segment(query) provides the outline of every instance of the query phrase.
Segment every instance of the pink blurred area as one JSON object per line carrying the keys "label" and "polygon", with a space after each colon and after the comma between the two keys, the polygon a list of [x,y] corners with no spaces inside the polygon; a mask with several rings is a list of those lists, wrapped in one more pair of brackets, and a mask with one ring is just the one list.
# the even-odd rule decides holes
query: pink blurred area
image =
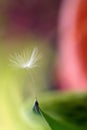
{"label": "pink blurred area", "polygon": [[[87,77],[84,72],[84,66],[82,66],[82,65],[84,61],[80,59],[82,58],[84,59],[84,57],[82,57],[81,56],[79,52],[80,52],[80,45],[84,50],[83,51],[82,53],[87,54],[87,53],[84,52],[87,51],[87,48],[84,49],[84,48],[84,44],[87,44],[87,41],[82,41],[82,44],[80,44],[80,41],[78,39],[76,29],[78,25],[75,25],[79,23],[77,23],[79,12],[79,7],[81,3],[81,0],[67,0],[63,1],[60,11],[59,22],[58,31],[59,37],[58,42],[59,40],[59,45],[58,47],[59,51],[57,55],[58,55],[56,60],[58,63],[56,63],[56,70],[57,82],[59,77],[60,81],[60,82],[62,89],[63,90],[68,91],[85,92],[87,91]],[[82,3],[85,3],[87,1],[82,1]],[[58,70],[58,65],[59,63],[59,68]],[[87,62],[87,57],[85,60],[86,60]],[[87,13],[86,16],[87,18]],[[85,7],[87,7],[86,5]],[[80,58],[79,56],[80,55]]]}
{"label": "pink blurred area", "polygon": [[4,26],[5,30],[8,33],[4,35],[6,35],[13,36],[23,34],[30,33],[41,36],[50,37],[51,37],[52,34],[55,33],[57,25],[57,16],[58,12],[59,0],[9,0],[5,3],[5,1],[3,5],[1,2],[1,6],[0,11],[1,9],[1,15],[3,15],[3,19],[5,19],[3,26]]}

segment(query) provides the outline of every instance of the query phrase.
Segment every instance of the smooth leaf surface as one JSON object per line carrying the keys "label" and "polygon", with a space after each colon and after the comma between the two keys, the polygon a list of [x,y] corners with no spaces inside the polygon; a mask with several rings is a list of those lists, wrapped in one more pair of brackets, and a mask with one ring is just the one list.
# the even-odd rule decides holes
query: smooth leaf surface
{"label": "smooth leaf surface", "polygon": [[55,130],[59,129],[59,130],[63,129],[68,130],[68,129],[73,130],[73,129],[80,130],[86,130],[87,128],[87,95],[85,94],[64,94],[63,92],[63,95],[61,94],[58,95],[58,92],[56,96],[56,92],[53,94],[52,92],[52,97],[49,96],[48,99],[45,95],[43,102],[42,100],[41,106],[44,111],[44,113],[42,110],[42,113],[44,116],[49,125],[51,126],[53,130]]}
{"label": "smooth leaf surface", "polygon": [[45,119],[48,123],[52,130],[70,130],[70,127],[59,121],[57,121],[42,111],[41,111]]}

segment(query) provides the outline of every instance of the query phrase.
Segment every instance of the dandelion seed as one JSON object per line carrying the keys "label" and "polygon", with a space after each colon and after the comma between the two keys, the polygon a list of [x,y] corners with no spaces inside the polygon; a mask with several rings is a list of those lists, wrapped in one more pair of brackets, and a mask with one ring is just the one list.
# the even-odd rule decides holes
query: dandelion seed
{"label": "dandelion seed", "polygon": [[25,69],[29,69],[33,68],[38,67],[38,63],[40,60],[42,56],[42,55],[38,53],[38,48],[34,48],[31,54],[30,53],[29,51],[24,51],[21,53],[15,53],[15,54],[10,56],[10,61],[12,66],[19,68]]}
{"label": "dandelion seed", "polygon": [[37,98],[34,103],[33,110],[35,113],[40,114],[39,105],[38,100],[37,102]]}

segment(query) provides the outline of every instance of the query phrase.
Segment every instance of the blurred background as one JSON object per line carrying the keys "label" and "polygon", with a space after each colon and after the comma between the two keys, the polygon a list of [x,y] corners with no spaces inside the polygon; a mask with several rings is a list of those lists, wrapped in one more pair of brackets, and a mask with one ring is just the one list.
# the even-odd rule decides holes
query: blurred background
{"label": "blurred background", "polygon": [[[0,129],[3,130],[25,130],[29,129],[29,128],[20,116],[19,110],[20,112],[21,107],[29,98],[33,98],[33,101],[37,96],[38,98],[39,94],[47,92],[47,91],[55,89],[52,82],[53,78],[53,64],[55,55],[56,43],[57,21],[58,12],[59,8],[60,1],[56,0],[6,0],[2,1],[2,0],[0,2],[0,60],[1,58],[0,67]],[[13,65],[11,65],[15,63],[11,63],[11,56],[13,56],[13,61],[17,60],[15,56],[15,53],[19,53],[24,51],[29,53],[30,51],[31,53],[36,46],[38,49],[38,53],[42,55],[42,57],[39,62],[40,62],[40,66],[32,69],[24,69],[18,68]],[[29,109],[32,109],[32,105],[31,108]],[[33,129],[31,126],[30,129],[32,128]]]}
{"label": "blurred background", "polygon": [[[84,0],[70,0],[72,1],[66,0],[4,0],[0,0],[0,60],[0,118],[0,130],[27,130],[28,128],[23,121],[19,115],[19,110],[22,105],[30,98],[40,97],[39,95],[55,91],[58,92],[64,91],[69,92],[86,92],[87,90],[87,31],[87,2]],[[24,52],[29,52],[29,58],[36,46],[38,48],[38,52],[41,56],[39,63],[39,67],[35,67],[31,69],[23,69],[17,67],[13,65],[16,61],[19,63],[21,58],[17,59],[18,54],[22,54]],[[13,59],[10,58],[13,57]],[[44,101],[44,96],[43,99]]]}
{"label": "blurred background", "polygon": [[[58,12],[60,1],[57,0],[53,1],[54,0],[48,1],[41,1],[37,0],[33,1],[21,0],[13,1],[15,0],[9,0],[7,1],[0,1],[0,40],[1,66],[1,70],[3,75],[8,75],[7,71],[10,72],[10,71],[14,73],[17,71],[19,74],[18,70],[11,70],[13,69],[9,67],[10,62],[9,64],[10,55],[12,55],[26,49],[31,50],[36,47],[39,48],[40,53],[42,53],[43,57],[41,60],[42,64],[39,69],[35,71],[36,77],[34,77],[39,79],[35,79],[34,78],[35,82],[40,82],[38,83],[40,84],[35,83],[34,87],[37,88],[39,88],[40,85],[41,87],[41,88],[45,90],[45,89],[54,88],[51,80],[52,80],[53,73],[51,68],[52,68],[55,53],[56,45],[56,40],[57,24],[57,20]],[[31,84],[32,82],[29,75],[27,75],[26,77],[25,86],[25,90],[27,86],[27,89],[32,88],[28,85],[29,83]],[[44,80],[46,81],[41,84],[40,83],[43,79]],[[27,73],[29,74],[27,70],[26,75]],[[39,71],[43,71],[44,72],[39,72]],[[8,78],[4,78],[5,80]],[[19,76],[20,78],[22,77],[20,76]],[[35,87],[37,85],[38,87]],[[44,78],[43,76],[44,74]],[[30,78],[30,82],[29,80]]]}
{"label": "blurred background", "polygon": [[[1,65],[0,63],[1,76],[0,81],[1,79],[1,84],[7,88],[7,86],[11,86],[13,89],[12,85],[8,85],[10,81],[18,84],[19,88],[21,87],[23,88],[22,92],[23,96],[26,96],[24,98],[34,93],[33,97],[34,96],[41,91],[45,91],[53,89],[56,89],[55,85],[57,84],[53,83],[54,77],[53,67],[55,58],[57,39],[56,40],[57,34],[57,21],[58,13],[60,2],[59,0],[53,0],[49,1],[37,0],[30,1],[26,0],[16,0],[18,1],[13,0],[9,0],[7,1],[0,1],[0,51]],[[14,55],[14,53],[20,53],[20,52],[28,50],[28,51],[32,51],[36,46],[40,52],[37,53],[41,53],[42,57],[40,62],[41,62],[40,68],[36,68],[36,70],[33,69],[33,72],[29,72],[29,70],[25,71],[24,70],[16,69],[16,67],[11,67],[10,64],[10,55]],[[11,81],[10,77],[11,78],[13,79]],[[9,77],[9,82],[8,80]],[[15,82],[14,80],[15,77]],[[2,90],[5,91],[7,90]]]}

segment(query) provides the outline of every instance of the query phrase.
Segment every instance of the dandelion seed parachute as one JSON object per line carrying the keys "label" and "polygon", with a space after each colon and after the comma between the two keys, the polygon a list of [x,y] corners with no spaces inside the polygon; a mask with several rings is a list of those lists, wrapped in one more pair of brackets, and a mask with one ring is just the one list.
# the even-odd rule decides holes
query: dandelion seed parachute
{"label": "dandelion seed parachute", "polygon": [[20,53],[16,53],[13,55],[11,55],[9,60],[10,60],[12,66],[19,68],[25,69],[29,69],[33,68],[38,67],[38,63],[40,60],[42,56],[43,55],[39,54],[38,48],[34,48],[31,54],[30,53],[29,51],[24,51]]}

